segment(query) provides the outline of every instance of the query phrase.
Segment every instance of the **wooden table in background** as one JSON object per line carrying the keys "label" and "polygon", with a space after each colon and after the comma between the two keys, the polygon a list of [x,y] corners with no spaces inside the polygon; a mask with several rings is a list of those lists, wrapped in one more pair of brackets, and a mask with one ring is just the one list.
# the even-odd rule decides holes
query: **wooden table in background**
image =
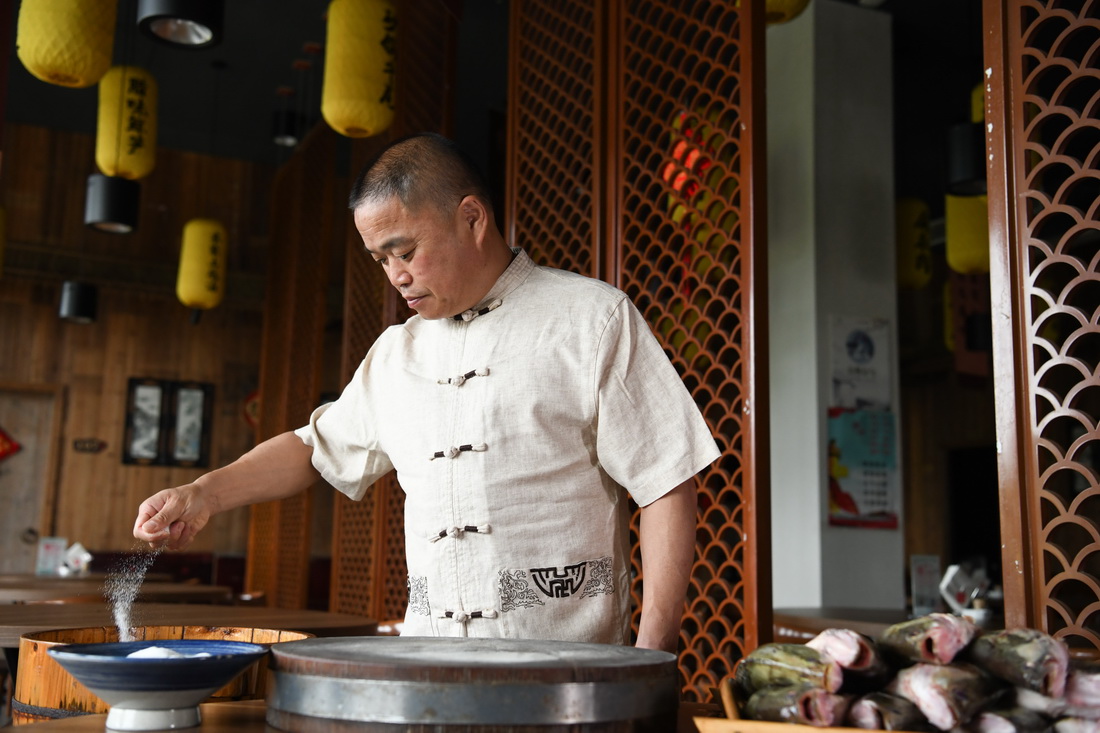
{"label": "wooden table in background", "polygon": [[778,608],[773,610],[773,621],[775,642],[803,643],[827,628],[845,628],[876,638],[890,625],[907,620],[908,616],[906,610],[827,607],[808,607],[804,608]]}
{"label": "wooden table in background", "polygon": [[[44,580],[65,581],[95,579],[103,582],[113,573],[104,571],[91,571],[86,573],[77,575],[46,575],[34,573],[0,573],[0,584],[10,582]],[[148,571],[143,578],[147,581],[157,581],[170,582],[176,580],[170,572]]]}
{"label": "wooden table in background", "polygon": [[[92,600],[104,598],[107,579],[103,577],[83,577],[25,576],[20,578],[6,579],[0,578],[0,605],[5,604],[61,600]],[[184,582],[146,581],[141,584],[137,599],[152,602],[228,603],[232,596],[232,590],[229,586],[212,585]]]}

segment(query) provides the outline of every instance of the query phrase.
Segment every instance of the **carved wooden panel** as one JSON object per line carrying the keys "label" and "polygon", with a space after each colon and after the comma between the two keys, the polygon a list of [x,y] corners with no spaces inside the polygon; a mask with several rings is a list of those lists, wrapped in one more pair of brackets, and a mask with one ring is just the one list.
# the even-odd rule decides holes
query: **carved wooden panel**
{"label": "carved wooden panel", "polygon": [[1096,71],[1100,57],[1100,2],[1056,0],[986,0],[986,101],[994,336],[1007,624],[1042,627],[1080,651],[1100,653],[1100,166],[1100,80]]}
{"label": "carved wooden panel", "polygon": [[[357,503],[338,496],[334,509],[333,561],[330,610],[363,614],[379,620],[403,619],[407,599],[407,575],[404,545],[404,495],[392,472],[375,483],[367,496]],[[382,146],[403,136],[425,130],[450,135],[454,66],[453,51],[457,37],[457,25],[442,3],[425,0],[400,3],[398,20],[397,83],[397,108],[394,124],[381,136],[353,142],[350,173],[352,180]],[[343,382],[349,380],[370,346],[386,326],[405,321],[412,314],[389,284],[382,270],[366,253],[358,233],[349,225],[346,240],[347,256],[344,309]]]}
{"label": "carved wooden panel", "polygon": [[[646,317],[698,403],[724,454],[699,477],[698,547],[681,639],[680,664],[686,696],[704,700],[741,655],[770,633],[767,539],[765,384],[760,366],[766,284],[762,256],[752,245],[762,239],[762,177],[751,165],[763,160],[761,67],[751,65],[752,49],[762,49],[762,2],[740,12],[727,2],[664,2],[648,0],[610,3],[530,1],[512,4],[511,70],[508,211],[513,242],[529,250],[538,262],[599,277],[622,288]],[[633,601],[638,609],[644,577],[635,540]]]}
{"label": "carved wooden panel", "polygon": [[509,50],[511,56],[509,154],[507,201],[509,242],[524,249],[538,263],[593,276],[598,276],[596,224],[597,200],[601,187],[597,157],[601,145],[596,106],[599,90],[597,71],[597,15],[591,0],[557,2],[524,2],[511,4]]}
{"label": "carved wooden panel", "polygon": [[[329,264],[333,235],[345,229],[332,212],[333,189],[347,184],[331,175],[336,151],[336,133],[319,127],[304,141],[302,151],[282,167],[273,190],[271,241],[260,382],[261,406],[257,436],[261,441],[304,424],[319,400],[324,370],[323,338],[326,316]],[[310,547],[311,493],[306,492],[288,499],[253,506],[246,579],[247,591],[265,591],[272,606],[304,609],[307,600]]]}

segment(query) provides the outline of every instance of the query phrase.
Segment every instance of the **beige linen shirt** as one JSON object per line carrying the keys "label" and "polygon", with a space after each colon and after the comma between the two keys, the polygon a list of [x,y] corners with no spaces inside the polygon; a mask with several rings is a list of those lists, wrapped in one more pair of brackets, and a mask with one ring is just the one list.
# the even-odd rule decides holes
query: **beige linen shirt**
{"label": "beige linen shirt", "polygon": [[520,250],[480,306],[451,319],[426,320],[416,316],[383,332],[338,400],[318,408],[298,434],[313,450],[313,464],[332,486],[358,500],[374,481],[393,468],[406,495],[405,524],[409,595],[403,634],[417,635],[534,638],[622,644],[629,641],[629,496],[644,507],[716,460],[720,453],[692,398],[639,313],[622,292],[602,282],[536,264]]}

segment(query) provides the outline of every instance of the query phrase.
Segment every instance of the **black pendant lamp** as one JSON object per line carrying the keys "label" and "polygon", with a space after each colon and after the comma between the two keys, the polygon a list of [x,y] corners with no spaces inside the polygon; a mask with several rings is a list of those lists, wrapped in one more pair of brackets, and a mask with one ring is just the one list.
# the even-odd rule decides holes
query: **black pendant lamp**
{"label": "black pendant lamp", "polygon": [[73,280],[63,281],[59,311],[60,318],[74,323],[87,324],[95,322],[97,314],[97,286],[85,282]]}
{"label": "black pendant lamp", "polygon": [[950,194],[965,196],[985,194],[987,189],[985,151],[985,137],[982,122],[966,122],[950,126],[948,133],[948,176],[947,187]]}
{"label": "black pendant lamp", "polygon": [[224,10],[224,0],[138,0],[137,22],[142,31],[155,40],[178,47],[195,49],[212,47],[221,41]]}
{"label": "black pendant lamp", "polygon": [[87,180],[85,207],[85,224],[103,232],[122,234],[131,232],[137,224],[140,196],[140,185],[137,181],[96,173],[92,173]]}

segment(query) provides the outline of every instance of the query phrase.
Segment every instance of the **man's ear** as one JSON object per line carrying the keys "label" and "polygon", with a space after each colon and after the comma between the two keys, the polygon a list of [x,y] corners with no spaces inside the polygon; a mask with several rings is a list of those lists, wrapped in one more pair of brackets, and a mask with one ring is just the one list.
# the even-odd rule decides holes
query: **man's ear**
{"label": "man's ear", "polygon": [[475,196],[467,195],[461,201],[459,205],[459,212],[466,227],[478,238],[482,237],[489,220],[489,213],[482,201]]}

